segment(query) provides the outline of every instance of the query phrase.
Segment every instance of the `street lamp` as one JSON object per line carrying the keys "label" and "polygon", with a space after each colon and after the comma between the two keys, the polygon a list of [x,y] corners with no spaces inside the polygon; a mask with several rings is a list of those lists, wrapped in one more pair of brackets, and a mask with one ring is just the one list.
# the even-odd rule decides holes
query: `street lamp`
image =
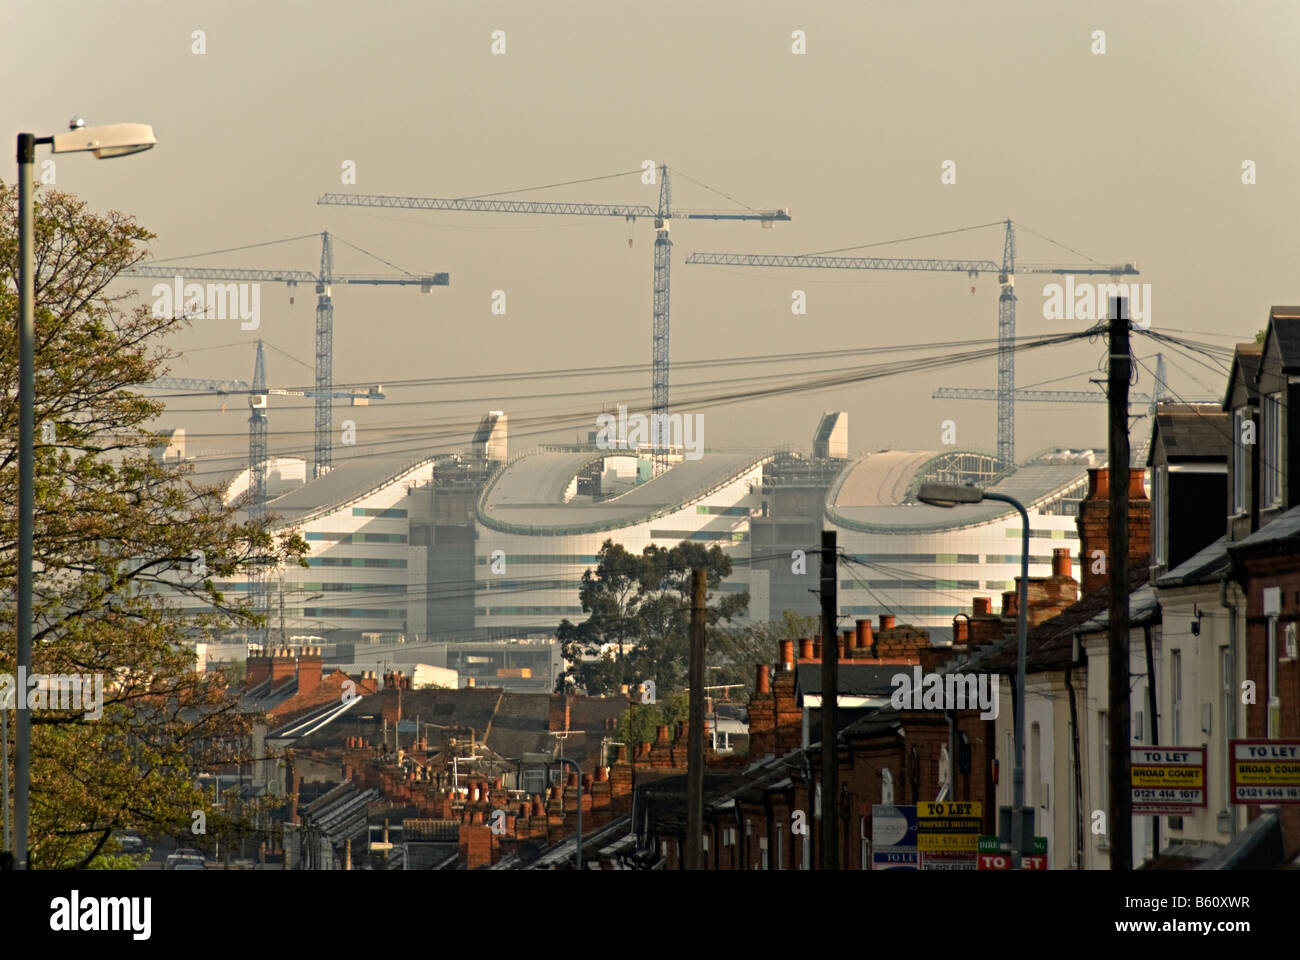
{"label": "street lamp", "polygon": [[[19,533],[17,621],[17,665],[20,676],[30,674],[32,666],[32,596],[34,517],[34,206],[32,186],[36,144],[50,145],[53,153],[90,151],[99,159],[124,156],[152,148],[157,143],[150,125],[130,123],[88,128],[79,118],[71,122],[69,133],[43,137],[21,132],[17,137],[17,154],[19,197],[19,401]],[[23,691],[18,698],[15,739],[14,852],[16,869],[29,870],[28,830],[30,774],[30,720]]]}
{"label": "street lamp", "polygon": [[571,767],[578,777],[578,784],[576,808],[576,862],[578,871],[583,869],[583,860],[582,856],[583,844],[582,821],[582,778],[580,766],[573,760],[563,757],[555,757],[547,753],[534,752],[523,754],[522,762],[548,764],[555,762]]}
{"label": "street lamp", "polygon": [[1010,811],[1000,811],[999,835],[1005,840],[1009,834],[1014,867],[1019,868],[1021,853],[1032,852],[1033,837],[1032,822],[1033,811],[1024,809],[1024,744],[1027,625],[1027,595],[1029,548],[1029,519],[1025,507],[1015,498],[970,485],[922,483],[917,495],[918,500],[930,505],[948,508],[990,500],[1010,504],[1019,512],[1022,520],[1021,559],[1017,611],[1017,630],[1018,650],[1015,695],[1013,802]]}

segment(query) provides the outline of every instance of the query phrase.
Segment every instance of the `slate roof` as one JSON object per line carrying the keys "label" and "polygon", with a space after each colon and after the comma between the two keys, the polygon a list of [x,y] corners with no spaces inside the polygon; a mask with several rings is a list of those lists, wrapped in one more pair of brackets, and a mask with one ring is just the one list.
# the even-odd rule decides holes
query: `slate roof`
{"label": "slate roof", "polygon": [[1228,550],[1228,542],[1224,536],[1211,543],[1176,567],[1162,575],[1157,582],[1157,587],[1166,588],[1211,582],[1220,578],[1230,567],[1231,560]]}
{"label": "slate roof", "polygon": [[1240,343],[1236,346],[1221,407],[1222,411],[1231,411],[1234,387],[1239,385],[1244,388],[1248,397],[1257,398],[1256,378],[1261,364],[1262,354],[1262,345],[1253,343]]}
{"label": "slate roof", "polygon": [[1154,462],[1157,448],[1163,448],[1166,462],[1175,463],[1191,461],[1202,462],[1226,462],[1231,450],[1231,430],[1229,414],[1223,412],[1215,404],[1161,404],[1156,413],[1155,435],[1147,459],[1148,466]]}
{"label": "slate roof", "polygon": [[1300,505],[1287,511],[1269,522],[1254,533],[1243,539],[1227,545],[1228,553],[1234,555],[1239,554],[1262,555],[1300,552]]}
{"label": "slate roof", "polygon": [[[407,690],[402,692],[401,711],[403,733],[418,718],[422,723],[444,728],[472,729],[477,740],[500,757],[517,758],[529,752],[552,752],[557,738],[548,732],[550,693],[509,693],[493,687],[454,689]],[[622,715],[628,704],[624,698],[575,697],[570,712],[570,735],[564,742],[564,756],[582,764],[598,752],[601,740],[606,734],[605,719]],[[299,738],[296,750],[341,751],[348,736],[362,736],[376,743],[382,739],[382,693],[359,698],[343,719]]]}
{"label": "slate roof", "polygon": [[1271,306],[1269,322],[1278,343],[1282,368],[1286,371],[1300,369],[1300,321],[1300,306]]}
{"label": "slate roof", "polygon": [[[1054,669],[1072,661],[1074,631],[1095,632],[1097,618],[1107,615],[1109,600],[1109,586],[1087,594],[1060,614],[1029,629],[1026,638],[1026,671],[1030,673]],[[967,667],[1009,674],[1017,670],[1018,643],[1013,628],[1007,637],[978,651],[964,664],[953,669],[961,670]],[[1140,592],[1148,585],[1149,567],[1129,568],[1130,613],[1132,625],[1139,625],[1138,614],[1149,617],[1153,614]],[[1158,617],[1158,605],[1153,610]]]}
{"label": "slate roof", "polygon": [[[837,679],[837,691],[840,696],[889,696],[893,693],[892,677],[899,672],[911,673],[911,667],[897,664],[865,664],[842,661],[838,664]],[[801,694],[821,695],[821,663],[799,663],[796,667],[796,688]]]}

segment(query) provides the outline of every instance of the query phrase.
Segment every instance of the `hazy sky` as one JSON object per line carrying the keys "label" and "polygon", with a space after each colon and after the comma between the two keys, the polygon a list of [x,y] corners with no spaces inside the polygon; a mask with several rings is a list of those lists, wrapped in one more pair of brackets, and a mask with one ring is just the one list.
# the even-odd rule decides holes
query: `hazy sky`
{"label": "hazy sky", "polygon": [[[128,210],[158,235],[154,255],[172,257],[329,231],[410,271],[450,271],[451,285],[423,295],[416,289],[335,288],[335,382],[367,382],[649,362],[653,223],[618,219],[317,207],[324,191],[462,197],[611,174],[659,161],[756,207],[789,207],[794,221],[774,226],[675,221],[671,353],[673,361],[995,337],[998,290],[996,276],[685,267],[691,251],[810,253],[1011,219],[1101,261],[1136,261],[1152,291],[1152,326],[1223,344],[1253,337],[1273,303],[1300,303],[1296,233],[1300,3],[1284,2],[837,2],[522,2],[344,3],[6,0],[0,9],[3,130],[58,133],[75,114],[89,123],[150,122],[160,143],[152,152],[113,163],[60,157],[56,183],[102,209]],[[960,446],[994,447],[994,404],[930,400],[935,386],[995,386],[993,362],[706,413],[708,445],[808,444],[823,409],[850,411],[850,450],[938,447],[941,420],[955,419]],[[625,400],[644,404],[649,371],[612,378],[390,390],[391,402],[334,414],[356,420],[359,444],[390,436],[385,425],[408,423],[400,450],[417,448],[427,425],[501,406],[514,418]],[[314,355],[314,291],[265,285],[260,330],[242,332],[237,321],[201,321],[177,343],[176,376],[250,378],[256,337],[310,364]],[[1104,444],[1104,405],[1018,405],[1017,455],[1053,444]],[[1085,343],[1020,357],[1016,382],[1084,390],[1105,345]],[[179,400],[169,423],[212,435],[195,444],[243,452],[247,408],[206,399]],[[865,255],[1001,258],[1002,231],[995,227],[864,251]],[[210,266],[317,269],[320,243],[312,239],[196,260]],[[658,189],[631,176],[517,196],[521,198],[655,204]],[[272,397],[272,451],[310,447],[310,408]],[[1019,277],[1018,333],[1039,334],[1083,325],[1042,319],[1042,279]],[[1182,395],[1221,394],[1225,375],[1171,354],[1170,382]],[[1019,260],[1075,263],[1081,258],[1021,230]],[[312,372],[272,350],[266,359],[272,385],[303,386]],[[732,203],[680,177],[674,180],[675,205],[716,208]],[[609,387],[601,397],[487,401],[488,396]],[[338,272],[387,272],[390,268],[340,245]],[[678,397],[707,372],[681,369],[672,378]],[[808,316],[791,315],[792,290],[808,293]],[[506,316],[491,314],[492,291],[507,292]],[[941,184],[941,163],[956,163],[956,184]],[[505,31],[506,54],[491,53],[493,30]],[[356,185],[340,182],[343,162],[356,163]],[[792,53],[793,30],[806,32],[806,54]],[[0,177],[14,179],[13,150],[7,147]],[[1106,54],[1094,55],[1092,31],[1105,30]],[[1256,163],[1257,184],[1241,183],[1245,160]],[[193,54],[193,31],[203,30],[206,54]],[[1156,348],[1137,338],[1139,357]]]}

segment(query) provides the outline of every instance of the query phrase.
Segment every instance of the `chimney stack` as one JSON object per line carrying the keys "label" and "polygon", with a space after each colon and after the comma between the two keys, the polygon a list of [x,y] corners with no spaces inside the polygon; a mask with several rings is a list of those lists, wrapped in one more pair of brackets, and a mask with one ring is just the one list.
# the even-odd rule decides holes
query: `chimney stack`
{"label": "chimney stack", "polygon": [[[1080,594],[1085,595],[1108,587],[1110,559],[1109,555],[1109,467],[1089,469],[1089,490],[1087,498],[1080,504],[1076,522],[1080,540]],[[1130,570],[1149,566],[1151,545],[1151,504],[1144,489],[1142,468],[1129,468],[1129,555],[1125,560]],[[1100,572],[1094,571],[1102,565],[1096,563],[1098,552],[1105,560],[1105,568]]]}

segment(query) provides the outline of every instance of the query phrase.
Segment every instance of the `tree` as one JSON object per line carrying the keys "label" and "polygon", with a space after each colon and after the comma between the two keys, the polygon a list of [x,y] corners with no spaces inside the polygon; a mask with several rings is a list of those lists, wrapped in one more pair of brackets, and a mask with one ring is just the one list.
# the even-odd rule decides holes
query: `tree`
{"label": "tree", "polygon": [[[161,375],[169,354],[161,341],[188,324],[181,318],[155,315],[147,306],[124,307],[131,292],[112,294],[108,285],[123,268],[144,259],[151,234],[122,213],[95,214],[70,194],[46,190],[35,198],[36,422],[54,431],[37,429],[33,601],[33,670],[46,675],[79,675],[103,693],[99,710],[53,709],[9,685],[7,694],[33,704],[30,844],[34,868],[120,867],[112,834],[125,826],[153,833],[188,833],[194,811],[205,811],[210,827],[221,818],[195,786],[195,773],[218,763],[244,762],[249,723],[222,673],[197,674],[194,650],[184,639],[253,623],[247,603],[229,604],[215,583],[247,571],[251,560],[276,563],[301,556],[307,546],[297,535],[274,536],[238,517],[215,487],[198,485],[188,465],[158,462],[148,452],[163,439],[145,428],[164,407],[129,388]],[[0,379],[5,387],[0,404],[0,584],[8,599],[0,610],[0,678],[16,670],[17,492],[17,191],[0,182]],[[197,614],[182,611],[181,598],[196,600]],[[193,572],[200,550],[206,569]]]}
{"label": "tree", "polygon": [[779,619],[720,631],[714,644],[710,662],[720,667],[712,681],[719,684],[742,684],[743,690],[732,695],[740,699],[753,692],[755,665],[776,663],[780,641],[787,640],[797,641],[801,638],[820,635],[820,618],[815,615],[804,616],[786,608]]}
{"label": "tree", "polygon": [[[697,566],[706,569],[709,591],[720,591],[722,580],[732,572],[731,558],[719,548],[684,542],[670,548],[648,546],[639,557],[610,540],[604,541],[595,571],[585,572],[580,595],[588,620],[576,625],[565,619],[556,631],[570,666],[560,678],[559,689],[572,685],[592,694],[618,692],[620,687],[651,679],[662,693],[686,688],[688,668],[691,570]],[[706,630],[713,637],[748,608],[749,594],[727,592],[707,607]]]}

